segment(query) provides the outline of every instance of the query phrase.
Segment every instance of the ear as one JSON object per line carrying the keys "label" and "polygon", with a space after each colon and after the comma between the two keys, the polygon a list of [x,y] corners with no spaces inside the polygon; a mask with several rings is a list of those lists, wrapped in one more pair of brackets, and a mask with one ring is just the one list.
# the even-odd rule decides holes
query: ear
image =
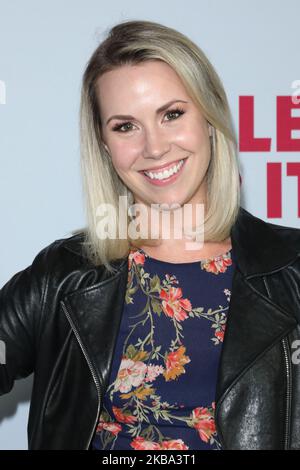
{"label": "ear", "polygon": [[104,141],[103,140],[103,144],[105,148],[105,149],[109,155],[109,152],[110,154],[108,146],[106,145]]}
{"label": "ear", "polygon": [[102,143],[106,151],[109,153],[109,150],[107,144],[105,142],[102,130],[101,124],[100,123],[99,128],[100,134]]}

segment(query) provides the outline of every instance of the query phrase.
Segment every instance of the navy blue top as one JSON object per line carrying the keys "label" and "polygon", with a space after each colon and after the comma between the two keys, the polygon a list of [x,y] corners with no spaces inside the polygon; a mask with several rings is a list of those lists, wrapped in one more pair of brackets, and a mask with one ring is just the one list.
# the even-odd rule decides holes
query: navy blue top
{"label": "navy blue top", "polygon": [[180,449],[200,450],[221,448],[216,431],[214,417],[216,380],[231,294],[232,277],[235,264],[232,249],[217,257],[195,262],[177,263],[166,262],[150,257],[142,249],[132,248],[128,258],[128,280],[124,308],[107,390],[103,400],[103,406],[91,447],[99,450]]}

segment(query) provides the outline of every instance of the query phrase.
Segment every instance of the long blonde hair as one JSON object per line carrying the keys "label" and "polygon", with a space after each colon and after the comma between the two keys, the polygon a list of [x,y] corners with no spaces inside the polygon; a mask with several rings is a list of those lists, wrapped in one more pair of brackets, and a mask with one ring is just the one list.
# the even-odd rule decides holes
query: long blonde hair
{"label": "long blonde hair", "polygon": [[[97,224],[96,214],[99,204],[111,204],[115,209],[118,224],[119,196],[125,196],[128,201],[128,207],[134,203],[133,195],[117,174],[112,164],[101,137],[101,121],[96,92],[96,81],[102,74],[126,64],[135,65],[145,61],[160,60],[172,67],[181,79],[187,91],[206,119],[214,127],[211,142],[212,157],[207,172],[207,202],[204,223],[205,228],[204,241],[220,242],[228,238],[232,226],[236,219],[240,203],[240,185],[236,139],[234,134],[232,118],[224,88],[215,70],[201,49],[182,33],[158,23],[147,21],[124,21],[112,27],[106,38],[96,49],[89,60],[83,76],[80,109],[80,134],[81,168],[87,226],[85,230],[84,248],[87,256],[94,265],[104,264],[109,271],[114,271],[111,261],[127,256],[133,243],[131,239],[99,239],[96,228]],[[157,241],[146,240],[148,244],[157,244]]]}

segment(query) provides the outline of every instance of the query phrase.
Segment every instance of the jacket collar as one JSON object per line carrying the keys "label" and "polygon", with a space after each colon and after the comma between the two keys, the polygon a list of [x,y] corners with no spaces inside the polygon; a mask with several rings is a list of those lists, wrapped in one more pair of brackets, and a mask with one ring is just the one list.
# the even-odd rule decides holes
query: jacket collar
{"label": "jacket collar", "polygon": [[[284,234],[284,227],[280,230],[256,217],[240,207],[236,221],[231,231],[232,251],[236,267],[233,278],[232,290],[225,336],[221,355],[217,385],[216,401],[218,405],[217,409],[219,413],[224,398],[246,369],[252,365],[261,355],[296,326],[296,321],[283,295],[280,307],[271,301],[265,293],[257,290],[252,283],[253,278],[261,277],[284,268],[296,259],[300,250],[295,248],[296,243],[289,244],[289,239],[278,234]],[[84,349],[98,375],[104,389],[108,385],[109,373],[112,361],[113,351],[121,318],[126,289],[127,275],[127,258],[123,258],[113,263],[119,269],[116,274],[92,286],[78,290],[66,296],[64,302],[72,318],[76,336],[80,339]],[[82,238],[82,233],[69,239],[65,246],[69,250],[80,255],[81,249],[79,242]],[[295,240],[299,237],[295,231]],[[293,231],[289,231],[290,237]],[[220,427],[222,422],[220,417]]]}
{"label": "jacket collar", "polygon": [[273,272],[286,266],[296,259],[299,251],[289,244],[285,237],[279,235],[279,230],[286,228],[267,223],[251,214],[240,206],[236,221],[231,230],[232,251],[235,256],[237,265],[243,276],[248,277],[256,275],[261,275]]}

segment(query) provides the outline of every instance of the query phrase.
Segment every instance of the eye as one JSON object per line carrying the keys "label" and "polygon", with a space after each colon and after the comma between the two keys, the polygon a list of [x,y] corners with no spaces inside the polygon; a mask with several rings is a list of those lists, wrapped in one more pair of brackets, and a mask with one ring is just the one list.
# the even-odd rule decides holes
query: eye
{"label": "eye", "polygon": [[[183,113],[184,115],[184,111],[183,110],[179,108],[177,108],[167,111],[166,115],[173,115],[178,114],[179,116],[175,118],[175,119],[179,119],[177,118],[180,117]],[[171,119],[171,120],[175,120],[173,119]]]}
{"label": "eye", "polygon": [[[125,132],[120,130],[122,129],[122,128],[126,126],[131,125],[131,123],[130,122],[126,122],[124,123],[115,125],[112,129],[114,131],[124,132],[123,133]],[[125,130],[126,133],[128,131],[126,130]],[[132,129],[127,129],[130,130]]]}
{"label": "eye", "polygon": [[[126,126],[130,126],[133,124],[130,122],[123,122],[125,123],[118,124],[113,127],[112,130],[117,132],[126,133],[132,129],[127,127],[127,129],[126,130]],[[177,118],[184,114],[184,110],[180,108],[176,108],[171,110],[170,110],[165,113],[165,116],[178,114],[180,116],[175,117],[175,119],[179,119]],[[174,118],[170,118],[172,119],[167,119],[170,120],[174,120]],[[125,130],[122,130],[122,128],[125,128]]]}

